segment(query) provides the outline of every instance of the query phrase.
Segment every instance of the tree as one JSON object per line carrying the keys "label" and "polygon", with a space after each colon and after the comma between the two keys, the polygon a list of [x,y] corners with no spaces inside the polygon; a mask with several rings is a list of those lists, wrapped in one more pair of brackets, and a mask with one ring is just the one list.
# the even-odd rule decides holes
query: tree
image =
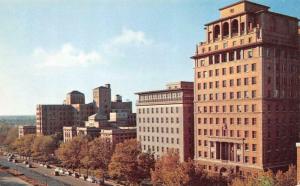
{"label": "tree", "polygon": [[82,148],[81,155],[83,156],[82,161],[81,160],[83,166],[85,167],[87,171],[87,175],[88,175],[88,171],[90,168],[94,170],[98,169],[100,177],[102,177],[102,178],[104,182],[104,173],[107,172],[109,163],[112,155],[112,146],[110,142],[105,139],[98,137],[91,141]]}
{"label": "tree", "polygon": [[18,128],[16,127],[10,127],[7,132],[6,135],[5,139],[2,141],[4,145],[11,145],[18,137]]}
{"label": "tree", "polygon": [[80,168],[81,164],[82,166],[82,161],[81,161],[83,157],[82,149],[88,144],[88,140],[85,137],[81,136],[77,136],[72,140],[68,142],[61,144],[59,148],[57,149],[55,153],[59,160],[61,160],[63,166],[68,168],[72,168],[73,170],[76,168]]}
{"label": "tree", "polygon": [[140,144],[134,139],[130,139],[132,140],[127,140],[122,143],[117,144],[110,163],[108,169],[109,171],[109,175],[116,178],[125,180],[131,184],[137,184],[139,183],[149,175],[149,171],[153,165],[151,165],[152,158],[154,158],[150,156],[154,156],[147,153],[142,154]]}
{"label": "tree", "polygon": [[23,156],[28,157],[30,158],[32,155],[32,147],[35,137],[36,136],[32,134],[28,134],[18,139],[16,139],[12,146],[13,146],[13,148],[19,155]]}
{"label": "tree", "polygon": [[39,136],[34,139],[34,142],[32,146],[32,154],[35,159],[39,161],[43,161],[44,162],[49,161],[49,159],[53,156],[51,156],[54,152],[56,148],[56,143],[53,137],[51,136]]}
{"label": "tree", "polygon": [[180,162],[178,153],[170,152],[167,153],[167,154],[163,156],[155,163],[155,167],[153,171],[151,173],[151,179],[153,184],[156,185],[191,185],[191,182],[196,172],[195,173],[195,168],[192,161],[184,162]]}
{"label": "tree", "polygon": [[276,184],[274,185],[279,186],[292,186],[297,185],[297,174],[296,167],[294,165],[290,165],[288,171],[284,172],[280,170],[277,172],[275,177],[276,181],[275,180]]}

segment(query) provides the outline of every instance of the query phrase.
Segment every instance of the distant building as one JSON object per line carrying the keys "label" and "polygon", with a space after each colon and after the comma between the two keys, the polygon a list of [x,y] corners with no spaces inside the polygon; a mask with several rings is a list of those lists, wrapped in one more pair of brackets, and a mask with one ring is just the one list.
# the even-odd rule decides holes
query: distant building
{"label": "distant building", "polygon": [[101,138],[107,139],[112,145],[114,148],[116,144],[124,142],[126,140],[132,139],[136,139],[136,127],[121,127],[119,128],[101,129],[101,130],[100,134]]}
{"label": "distant building", "polygon": [[193,157],[194,142],[193,141],[193,98],[193,82],[179,82],[175,83],[167,84],[167,89],[161,90],[157,90],[135,93],[138,95],[137,108],[137,138],[141,143],[143,152],[153,152],[157,158],[165,154],[169,150],[174,150],[179,153],[180,159],[182,161]]}
{"label": "distant building", "polygon": [[111,91],[110,84],[106,84],[105,86],[101,86],[93,89],[93,101],[95,105],[96,111],[97,112],[101,114],[103,114],[107,116],[107,118],[109,118],[109,114],[111,111]]}
{"label": "distant building", "polygon": [[25,125],[23,126],[19,126],[18,129],[18,134],[19,138],[20,138],[28,134],[36,134],[36,126],[31,126],[27,125],[27,126]]}
{"label": "distant building", "polygon": [[124,126],[135,126],[136,124],[135,113],[132,113],[132,102],[128,101],[124,102],[123,103],[121,95],[116,95],[114,102],[111,99],[111,91],[110,84],[106,84],[105,86],[101,86],[93,89],[93,102],[86,104],[84,94],[78,91],[73,91],[67,94],[66,98],[63,105],[37,105],[36,116],[36,131],[37,135],[50,135],[59,132],[63,132],[63,126],[92,127],[99,127],[99,122],[103,124],[111,122],[110,123],[116,126],[119,125]]}
{"label": "distant building", "polygon": [[36,115],[36,131],[37,135],[51,135],[62,131],[63,126],[74,126],[75,121],[74,116],[74,110],[72,106],[70,105],[39,105],[37,106]]}
{"label": "distant building", "polygon": [[85,98],[84,94],[78,91],[73,91],[69,93],[68,93],[66,97],[65,104],[69,105],[76,104],[85,104]]}
{"label": "distant building", "polygon": [[77,137],[77,132],[76,128],[78,127],[73,126],[71,126],[67,127],[69,126],[64,126],[63,129],[63,138],[64,142],[66,142],[71,141],[76,135]]}

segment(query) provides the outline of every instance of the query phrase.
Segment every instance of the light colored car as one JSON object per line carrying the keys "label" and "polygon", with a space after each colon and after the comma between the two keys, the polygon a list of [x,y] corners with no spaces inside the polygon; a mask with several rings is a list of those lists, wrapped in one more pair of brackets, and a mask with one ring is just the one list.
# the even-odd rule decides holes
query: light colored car
{"label": "light colored car", "polygon": [[29,162],[25,160],[24,162],[23,160],[23,164],[27,165],[28,163]]}
{"label": "light colored car", "polygon": [[32,164],[27,164],[26,167],[28,168],[32,168]]}
{"label": "light colored car", "polygon": [[96,183],[96,179],[94,177],[90,177],[90,176],[85,180],[92,183]]}
{"label": "light colored car", "polygon": [[49,169],[50,167],[51,169],[50,165],[46,164],[45,163],[44,167]]}
{"label": "light colored car", "polygon": [[87,176],[83,175],[82,176],[81,174],[80,179],[85,180],[87,179]]}
{"label": "light colored car", "polygon": [[72,176],[72,172],[70,171],[66,171],[65,174],[70,176],[71,174]]}
{"label": "light colored car", "polygon": [[76,172],[75,171],[72,175],[73,177],[78,178],[79,178],[79,174]]}

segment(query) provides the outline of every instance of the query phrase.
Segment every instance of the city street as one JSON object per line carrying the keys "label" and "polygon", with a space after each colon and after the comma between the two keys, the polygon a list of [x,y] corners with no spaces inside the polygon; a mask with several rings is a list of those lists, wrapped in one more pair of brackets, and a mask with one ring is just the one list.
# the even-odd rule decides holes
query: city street
{"label": "city street", "polygon": [[28,183],[19,178],[15,177],[10,174],[6,172],[0,172],[0,185],[3,186],[30,186],[32,185]]}
{"label": "city street", "polygon": [[18,163],[17,164],[10,162],[7,161],[5,157],[1,157],[0,160],[0,164],[9,167],[18,171],[22,173],[26,176],[39,181],[44,184],[46,184],[50,186],[70,186],[68,185],[77,186],[96,186],[97,184],[87,182],[80,179],[77,179],[73,177],[69,176],[54,176],[51,174],[53,170],[54,169],[49,169],[35,165],[34,168],[26,168],[24,164]]}

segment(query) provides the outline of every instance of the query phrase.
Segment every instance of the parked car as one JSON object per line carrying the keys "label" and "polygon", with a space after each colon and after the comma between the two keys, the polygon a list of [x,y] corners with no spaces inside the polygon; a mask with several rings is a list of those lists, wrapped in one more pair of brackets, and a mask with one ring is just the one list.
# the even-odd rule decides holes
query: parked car
{"label": "parked car", "polygon": [[29,163],[25,166],[28,168],[32,168],[32,164],[29,164]]}
{"label": "parked car", "polygon": [[14,163],[18,163],[18,160],[16,159],[12,159],[13,164]]}
{"label": "parked car", "polygon": [[54,169],[53,175],[55,176],[59,176],[59,172],[55,170]]}
{"label": "parked car", "polygon": [[29,162],[25,160],[24,162],[23,160],[23,164],[27,165],[28,163]]}
{"label": "parked car", "polygon": [[83,175],[82,176],[81,174],[80,179],[85,180],[87,180],[87,176]]}
{"label": "parked car", "polygon": [[90,176],[85,180],[92,183],[96,183],[96,179],[93,177]]}
{"label": "parked car", "polygon": [[10,162],[12,162],[13,158],[9,157],[7,160]]}
{"label": "parked car", "polygon": [[49,164],[45,164],[44,167],[49,169],[50,168],[51,168]]}
{"label": "parked car", "polygon": [[65,174],[66,175],[70,176],[71,174],[72,176],[72,172],[70,171],[66,171]]}
{"label": "parked car", "polygon": [[79,174],[76,172],[75,171],[72,175],[73,177],[78,178],[79,178]]}

